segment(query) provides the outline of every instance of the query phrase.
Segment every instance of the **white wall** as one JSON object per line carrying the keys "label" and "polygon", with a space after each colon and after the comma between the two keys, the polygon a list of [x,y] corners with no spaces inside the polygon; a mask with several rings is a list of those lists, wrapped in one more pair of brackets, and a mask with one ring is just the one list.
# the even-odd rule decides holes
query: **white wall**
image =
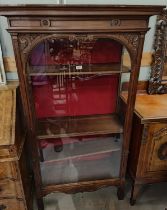
{"label": "white wall", "polygon": [[[167,5],[167,0],[134,0],[130,2],[129,0],[103,0],[104,1],[98,0],[83,0],[85,1],[77,0],[63,0],[68,4],[102,4],[100,3],[107,4],[127,4],[138,5],[136,4],[145,5]],[[3,55],[6,56],[14,56],[11,40],[9,33],[8,34],[6,30],[7,26],[7,22],[5,17],[0,17],[0,40],[2,44]],[[145,52],[149,52],[152,50],[154,37],[155,27],[156,17],[154,16],[150,18],[149,27],[150,25],[151,30],[147,33],[144,46],[144,50]],[[57,0],[19,0],[0,0],[0,5],[3,4],[56,4]],[[141,71],[140,79],[148,79],[150,70],[150,68],[144,68],[144,71]],[[13,75],[14,78],[17,75]]]}

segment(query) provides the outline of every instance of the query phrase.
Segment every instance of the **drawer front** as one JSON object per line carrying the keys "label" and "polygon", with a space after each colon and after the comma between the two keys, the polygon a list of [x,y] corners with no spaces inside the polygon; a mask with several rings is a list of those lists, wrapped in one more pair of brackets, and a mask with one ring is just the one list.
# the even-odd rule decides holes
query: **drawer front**
{"label": "drawer front", "polygon": [[7,179],[5,180],[1,180],[0,183],[0,198],[9,197],[15,197],[20,198],[24,197],[22,195],[20,184],[18,181],[14,181]]}
{"label": "drawer front", "polygon": [[146,164],[145,172],[158,172],[160,175],[160,171],[163,175],[164,172],[167,176],[167,124],[163,123],[157,123],[155,124],[150,124],[148,128],[147,134],[145,155],[145,159],[144,163],[146,163],[145,166]]}
{"label": "drawer front", "polygon": [[17,151],[15,146],[9,146],[6,148],[2,148],[1,146],[0,151],[0,162],[2,162],[14,160],[18,159],[18,156]]}
{"label": "drawer front", "polygon": [[1,162],[0,165],[0,183],[2,179],[7,179],[5,178],[9,179],[14,180],[18,179],[18,177],[15,163],[13,162]]}
{"label": "drawer front", "polygon": [[68,20],[64,20],[51,18],[47,17],[49,18],[34,18],[36,19],[30,18],[29,19],[25,18],[20,19],[14,18],[10,18],[10,27],[18,28],[33,29],[37,29],[42,28],[46,29],[51,28],[55,30],[92,30],[97,29],[102,30],[119,29],[134,29],[134,27],[142,28],[146,28],[148,23],[144,20],[140,20],[140,21],[136,19],[131,20],[127,19],[121,19],[117,17],[114,17],[110,19],[105,20],[101,19],[97,20],[98,19],[86,20],[80,19],[74,20],[72,19]]}
{"label": "drawer front", "polygon": [[5,149],[7,148],[3,149],[0,149],[0,159],[7,158],[11,157],[10,156],[10,154],[9,149]]}
{"label": "drawer front", "polygon": [[27,208],[25,208],[24,203],[23,201],[15,199],[0,199],[0,210],[27,210]]}

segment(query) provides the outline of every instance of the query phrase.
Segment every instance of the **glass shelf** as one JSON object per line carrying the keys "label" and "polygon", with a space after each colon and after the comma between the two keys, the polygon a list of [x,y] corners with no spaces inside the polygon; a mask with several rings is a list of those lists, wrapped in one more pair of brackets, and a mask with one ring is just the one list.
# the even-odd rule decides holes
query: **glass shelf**
{"label": "glass shelf", "polygon": [[63,147],[61,152],[55,152],[54,148],[55,144],[48,144],[43,150],[44,158],[44,162],[40,163],[43,182],[44,185],[55,184],[63,184],[67,183],[84,181],[89,180],[91,181],[99,179],[106,179],[115,178],[119,176],[119,170],[121,155],[121,148],[122,144],[121,140],[117,140],[112,137],[101,137],[97,138],[83,138],[82,140],[70,139],[62,139]]}
{"label": "glass shelf", "polygon": [[[88,159],[92,156],[97,156],[102,155],[116,151],[120,150],[121,145],[119,140],[111,137],[106,137],[102,137],[90,138],[86,137],[78,138],[72,138],[52,139],[53,140],[48,139],[42,140],[45,142],[41,142],[40,146],[43,150],[44,163],[60,163],[69,160],[73,160]],[[57,152],[54,152],[56,151],[52,149],[58,146],[59,148],[61,145],[61,149]]]}
{"label": "glass shelf", "polygon": [[38,139],[53,138],[67,137],[82,136],[87,135],[85,136],[92,135],[99,135],[106,134],[121,133],[123,132],[123,128],[117,115],[115,114],[108,114],[106,115],[98,115],[82,116],[70,117],[50,118],[46,119],[42,120],[42,119],[38,120],[38,133],[37,135]]}
{"label": "glass shelf", "polygon": [[29,75],[32,76],[51,75],[86,75],[84,74],[89,75],[101,75],[112,74],[129,73],[130,71],[130,69],[128,67],[124,66],[121,67],[120,63],[115,63],[117,64],[99,64],[81,65],[59,65],[37,66],[31,66],[31,68],[29,68]]}

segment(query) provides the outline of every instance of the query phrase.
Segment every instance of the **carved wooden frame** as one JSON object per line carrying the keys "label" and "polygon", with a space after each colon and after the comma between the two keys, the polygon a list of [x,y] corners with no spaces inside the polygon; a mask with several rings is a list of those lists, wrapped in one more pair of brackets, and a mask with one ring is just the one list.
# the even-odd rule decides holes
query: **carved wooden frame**
{"label": "carved wooden frame", "polygon": [[131,58],[131,66],[134,63],[137,55],[137,51],[139,44],[140,37],[143,37],[143,34],[135,33],[116,33],[106,34],[92,35],[94,34],[89,35],[85,35],[65,34],[51,34],[53,35],[47,34],[27,34],[21,33],[23,34],[18,35],[19,45],[20,50],[22,53],[21,55],[24,62],[22,63],[26,64],[28,60],[28,58],[32,50],[39,44],[44,40],[49,39],[59,39],[63,37],[66,38],[77,39],[75,40],[83,39],[81,40],[87,39],[92,40],[90,39],[96,40],[99,38],[108,38],[113,39],[125,46],[128,51]]}
{"label": "carved wooden frame", "polygon": [[[20,75],[23,74],[25,84],[25,88],[30,92],[28,77],[26,76],[27,72],[27,67],[26,65],[28,61],[29,56],[34,48],[44,40],[51,39],[68,38],[72,36],[75,40],[82,39],[96,39],[105,37],[106,38],[110,38],[117,41],[126,47],[129,53],[131,60],[131,80],[137,84],[138,73],[140,66],[140,57],[142,53],[142,48],[144,41],[145,36],[144,32],[113,32],[109,34],[108,33],[88,34],[79,35],[71,33],[65,33],[53,33],[52,34],[46,33],[24,33],[12,34],[13,42],[17,44],[17,50],[19,51],[21,64],[22,64]],[[111,185],[116,185],[120,186],[120,181],[125,175],[126,169],[125,165],[128,158],[128,152],[126,148],[123,148],[124,152],[122,153],[122,157],[119,176],[120,180],[117,178],[113,179],[93,181],[63,185],[64,186],[54,185],[48,186],[40,190],[39,194],[42,190],[42,195],[45,196],[52,192],[59,191],[66,193],[71,193],[87,191],[93,191]],[[30,97],[30,93],[27,97],[28,106],[31,111],[31,116],[29,120],[29,123],[32,128],[32,133],[35,134],[36,130],[35,114],[34,106]],[[127,115],[131,115],[130,118],[132,118],[133,114],[131,110],[131,103],[129,102],[128,107]],[[129,89],[129,95],[132,96],[132,92],[134,91],[132,81]],[[129,121],[126,116],[126,120],[124,130],[129,129]],[[118,197],[124,196],[122,195],[121,186],[118,190]],[[38,178],[40,183],[40,187],[42,188],[41,174],[38,174]],[[124,141],[127,142],[129,138],[127,132],[124,136]],[[134,97],[130,97],[129,101],[133,99],[133,105],[134,103]],[[27,113],[28,116],[28,110]]]}
{"label": "carved wooden frame", "polygon": [[167,93],[167,83],[163,82],[162,77],[164,69],[164,65],[165,61],[166,53],[165,53],[167,45],[167,9],[164,9],[162,15],[158,16],[156,28],[156,33],[155,37],[154,48],[153,59],[151,67],[151,74],[149,82],[148,93],[151,94],[162,94]]}

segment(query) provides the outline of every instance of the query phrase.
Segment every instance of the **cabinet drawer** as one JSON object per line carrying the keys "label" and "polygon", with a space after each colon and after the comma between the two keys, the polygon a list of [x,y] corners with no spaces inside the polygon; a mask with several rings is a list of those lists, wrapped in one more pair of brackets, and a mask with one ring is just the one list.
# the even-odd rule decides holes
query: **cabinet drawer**
{"label": "cabinet drawer", "polygon": [[25,202],[15,199],[0,199],[0,210],[27,210],[27,208],[25,208],[24,203]]}
{"label": "cabinet drawer", "polygon": [[19,182],[18,181],[14,181],[7,179],[5,180],[1,180],[0,183],[0,198],[9,197],[15,197],[22,198],[21,187],[19,186],[21,186]]}
{"label": "cabinet drawer", "polygon": [[18,179],[16,168],[16,164],[13,162],[1,162],[0,165],[0,180],[8,178],[9,179],[16,179],[14,180]]}

